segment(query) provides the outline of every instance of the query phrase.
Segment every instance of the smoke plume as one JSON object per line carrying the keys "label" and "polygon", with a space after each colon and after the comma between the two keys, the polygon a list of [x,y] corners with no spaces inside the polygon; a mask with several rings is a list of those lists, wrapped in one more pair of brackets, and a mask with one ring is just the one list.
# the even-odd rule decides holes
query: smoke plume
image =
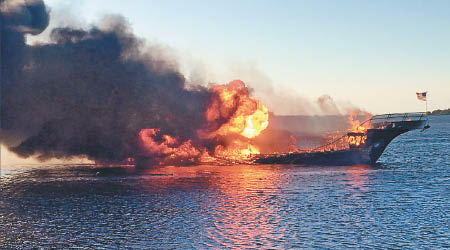
{"label": "smoke plume", "polygon": [[108,16],[102,27],[95,26],[87,30],[64,27],[52,29],[50,37],[51,41],[45,44],[31,45],[26,44],[26,34],[36,35],[43,31],[49,24],[49,12],[42,0],[0,1],[1,35],[1,72],[2,80],[1,119],[2,123],[1,140],[20,156],[27,157],[33,155],[43,159],[55,157],[62,158],[82,155],[97,160],[122,160],[135,154],[138,142],[136,136],[142,128],[161,128],[161,133],[173,134],[184,140],[192,139],[192,143],[196,144],[195,132],[204,122],[204,114],[211,95],[209,91],[201,87],[185,88],[186,81],[183,75],[169,62],[150,49],[146,49],[143,42],[133,34],[124,19],[118,16]]}
{"label": "smoke plume", "polygon": [[289,95],[277,93],[267,77],[253,67],[246,72],[239,71],[239,77],[249,78],[250,85],[255,87],[255,95],[270,101],[269,108],[277,108],[288,112],[329,115],[326,117],[312,118],[271,115],[269,123],[269,110],[256,99],[249,97],[249,90],[242,81],[233,81],[226,85],[204,87],[198,83],[186,80],[172,60],[162,55],[158,47],[149,47],[131,32],[129,25],[121,16],[107,16],[100,25],[84,29],[63,26],[50,29],[50,42],[31,45],[26,42],[27,36],[41,34],[49,24],[49,12],[42,0],[0,0],[1,42],[1,120],[0,141],[21,157],[37,156],[41,160],[82,156],[101,162],[116,162],[131,158],[148,157],[152,159],[161,158],[166,163],[176,162],[180,159],[195,163],[200,157],[218,155],[225,156],[290,151],[295,150],[296,142],[301,136],[321,134],[325,131],[345,128],[347,121],[342,115],[342,107],[336,104],[330,96],[324,95],[315,102]]}

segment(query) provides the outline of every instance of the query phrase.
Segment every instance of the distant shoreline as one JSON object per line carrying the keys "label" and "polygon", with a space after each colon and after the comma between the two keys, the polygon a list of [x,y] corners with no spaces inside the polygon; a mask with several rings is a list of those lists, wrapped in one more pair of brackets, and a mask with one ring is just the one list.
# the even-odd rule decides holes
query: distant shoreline
{"label": "distant shoreline", "polygon": [[450,115],[450,108],[445,110],[442,110],[438,109],[430,112],[429,110],[427,113],[429,115]]}

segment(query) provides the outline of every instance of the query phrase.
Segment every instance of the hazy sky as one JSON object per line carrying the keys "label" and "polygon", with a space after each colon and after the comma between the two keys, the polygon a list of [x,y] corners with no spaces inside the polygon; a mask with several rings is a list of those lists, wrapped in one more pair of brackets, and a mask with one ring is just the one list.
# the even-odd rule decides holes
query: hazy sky
{"label": "hazy sky", "polygon": [[[239,78],[249,83],[256,93],[266,91],[266,95],[259,95],[270,107],[287,100],[283,105],[301,107],[303,102],[295,103],[296,96],[312,101],[326,93],[341,103],[348,102],[374,113],[422,111],[426,105],[416,99],[415,91],[429,91],[429,109],[450,108],[450,1],[255,1],[209,1],[87,0],[83,1],[63,0],[47,0],[47,4],[52,10],[53,24],[65,24],[74,22],[78,25],[86,26],[99,20],[105,14],[121,14],[127,19],[138,36],[168,48],[169,53],[176,57],[187,78],[193,81],[223,83]],[[281,108],[281,103],[275,112],[295,113],[297,109]],[[267,94],[271,85],[274,92],[273,99]]]}

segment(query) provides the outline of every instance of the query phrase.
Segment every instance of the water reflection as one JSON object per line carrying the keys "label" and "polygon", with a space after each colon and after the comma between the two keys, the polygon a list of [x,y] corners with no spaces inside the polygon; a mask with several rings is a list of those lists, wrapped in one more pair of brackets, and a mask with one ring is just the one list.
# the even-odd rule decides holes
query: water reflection
{"label": "water reflection", "polygon": [[406,165],[393,168],[365,166],[324,167],[316,166],[209,166],[167,167],[136,172],[133,168],[102,168],[98,166],[48,166],[9,175],[0,181],[0,248],[5,249],[63,249],[78,248],[97,249],[102,248],[185,249],[343,249],[352,248],[399,249],[413,243],[413,249],[422,249],[430,243],[435,246],[446,246],[448,222],[448,199],[442,191],[448,182],[448,176],[443,175],[446,166],[433,166],[438,170],[428,171],[425,165],[417,168]]}
{"label": "water reflection", "polygon": [[[283,237],[285,231],[277,226],[280,220],[277,199],[283,184],[279,174],[275,174],[276,169],[259,166],[227,166],[223,167],[201,166],[194,167],[169,167],[148,171],[149,174],[169,174],[174,177],[156,181],[152,180],[151,187],[157,185],[162,189],[183,188],[206,187],[217,192],[216,199],[209,199],[201,204],[201,213],[210,216],[212,220],[204,224],[205,233],[208,240],[204,242],[203,247],[221,246],[233,249],[250,248],[257,248],[262,245],[266,247],[275,247],[275,242]],[[195,180],[188,181],[189,178],[195,178]]]}
{"label": "water reflection", "polygon": [[283,237],[283,231],[275,229],[280,220],[280,214],[276,211],[278,210],[277,203],[272,201],[279,195],[280,189],[280,182],[279,175],[274,175],[273,170],[267,169],[261,171],[261,169],[255,170],[254,167],[240,167],[238,168],[230,169],[229,177],[227,183],[223,182],[218,182],[216,186],[223,194],[217,202],[218,209],[213,215],[215,219],[214,227],[209,228],[209,237],[221,245],[226,247],[239,249],[243,247],[250,248],[257,248],[262,245],[269,248],[274,247],[273,242]]}
{"label": "water reflection", "polygon": [[[123,229],[125,234],[141,234],[145,238],[146,228],[158,228],[151,233],[154,238],[177,241],[181,238],[191,237],[189,241],[184,243],[186,248],[229,248],[233,249],[252,248],[284,248],[285,240],[298,232],[298,237],[306,237],[304,231],[293,232],[301,226],[315,228],[322,223],[319,217],[317,222],[304,223],[288,216],[291,212],[299,217],[316,218],[318,211],[326,211],[324,207],[311,205],[323,199],[338,199],[343,194],[348,194],[351,202],[345,206],[347,210],[366,207],[361,195],[368,191],[367,184],[371,168],[364,165],[336,168],[301,167],[291,166],[240,166],[199,166],[179,167],[171,166],[143,171],[135,171],[131,168],[75,168],[33,170],[27,178],[16,176],[14,183],[9,187],[14,193],[2,195],[16,198],[7,200],[13,213],[9,218],[9,224],[22,224],[22,230],[32,232],[39,229],[41,236],[50,239],[55,232],[43,228],[65,222],[68,233],[97,230],[114,230],[105,221],[110,223],[118,218],[131,229]],[[41,222],[33,227],[24,222],[28,218]],[[360,213],[358,218],[370,219],[370,214]],[[336,183],[344,183],[344,187],[337,187]],[[59,246],[68,246],[62,241]],[[91,229],[86,229],[85,222]],[[294,203],[289,204],[286,199]]]}
{"label": "water reflection", "polygon": [[367,192],[368,190],[368,186],[366,185],[368,181],[368,175],[370,172],[372,167],[369,165],[356,165],[352,166],[346,167],[345,171],[349,178],[348,184],[349,184],[354,188],[361,191],[362,192]]}

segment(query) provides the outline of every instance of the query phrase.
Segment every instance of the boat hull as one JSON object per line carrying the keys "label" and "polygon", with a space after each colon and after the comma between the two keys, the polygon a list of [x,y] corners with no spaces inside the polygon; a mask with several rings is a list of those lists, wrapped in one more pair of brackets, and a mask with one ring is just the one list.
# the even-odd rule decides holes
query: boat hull
{"label": "boat hull", "polygon": [[378,128],[368,129],[364,136],[367,137],[364,143],[356,147],[351,147],[347,150],[316,152],[300,152],[272,155],[260,155],[255,158],[255,163],[262,164],[296,164],[319,165],[343,165],[366,164],[372,164],[376,162],[382,154],[390,142],[396,137],[411,130],[423,128],[425,124],[426,120],[418,120],[414,121],[401,121],[384,124],[382,128]]}

